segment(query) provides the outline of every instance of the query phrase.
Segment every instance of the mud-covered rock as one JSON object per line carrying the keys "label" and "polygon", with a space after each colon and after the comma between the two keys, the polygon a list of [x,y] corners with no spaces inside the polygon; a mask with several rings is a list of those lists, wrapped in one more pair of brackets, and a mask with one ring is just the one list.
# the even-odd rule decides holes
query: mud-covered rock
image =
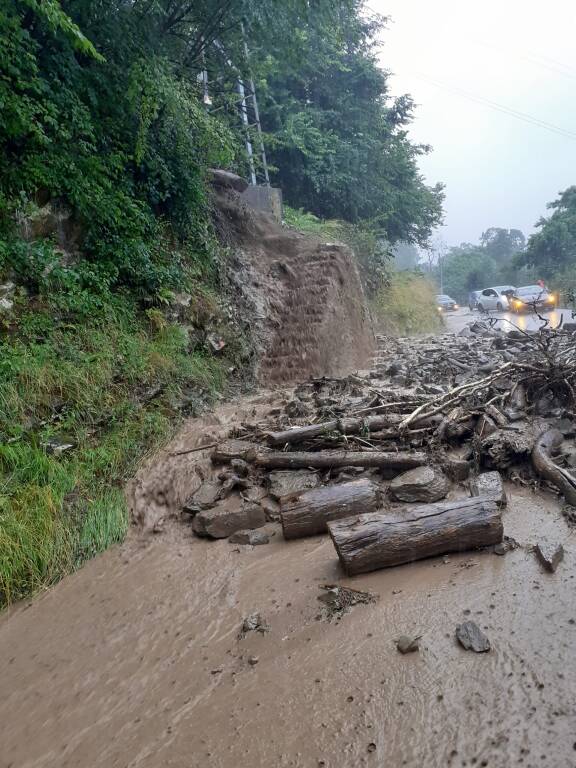
{"label": "mud-covered rock", "polygon": [[265,531],[259,530],[243,530],[236,532],[229,537],[229,542],[235,544],[250,545],[254,546],[267,544],[271,541],[268,535]]}
{"label": "mud-covered rock", "polygon": [[460,482],[466,480],[469,476],[471,468],[471,463],[463,459],[452,457],[445,457],[441,463],[441,467],[445,474],[455,482]]}
{"label": "mud-covered rock", "polygon": [[197,535],[213,538],[225,538],[238,531],[242,530],[258,528],[265,524],[266,520],[263,508],[256,504],[246,503],[236,497],[232,497],[212,509],[198,512],[194,518],[192,524],[193,529]]}
{"label": "mud-covered rock", "polygon": [[274,498],[279,501],[298,493],[317,487],[319,484],[318,474],[309,470],[286,471],[280,470],[270,472],[268,478],[270,495]]}
{"label": "mud-covered rock", "polygon": [[216,503],[220,497],[222,489],[220,482],[214,481],[207,481],[201,485],[201,487],[187,499],[184,505],[184,511],[191,513],[196,513],[202,510],[206,510],[212,508]]}
{"label": "mud-covered rock", "polygon": [[396,646],[399,652],[403,654],[406,654],[419,651],[420,642],[421,636],[411,637],[403,635],[396,641]]}
{"label": "mud-covered rock", "polygon": [[507,503],[507,498],[502,479],[500,473],[496,471],[489,471],[481,474],[470,480],[469,485],[471,496],[480,496],[485,497],[496,502],[497,506],[504,507]]}
{"label": "mud-covered rock", "polygon": [[466,650],[471,650],[477,653],[482,653],[490,650],[490,641],[477,625],[472,621],[466,621],[456,627],[456,637],[462,647]]}
{"label": "mud-covered rock", "polygon": [[538,542],[534,548],[534,551],[541,565],[549,572],[555,572],[558,566],[564,557],[564,549],[562,544],[549,542],[549,541],[545,540]]}
{"label": "mud-covered rock", "polygon": [[440,500],[446,496],[450,487],[450,481],[439,468],[428,466],[423,466],[405,472],[393,479],[390,485],[390,494],[394,499],[407,502],[432,502]]}

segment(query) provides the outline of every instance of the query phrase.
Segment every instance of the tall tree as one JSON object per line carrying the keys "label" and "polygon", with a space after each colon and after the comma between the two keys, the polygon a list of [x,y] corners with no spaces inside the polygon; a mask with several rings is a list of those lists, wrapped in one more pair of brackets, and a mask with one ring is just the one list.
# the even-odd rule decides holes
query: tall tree
{"label": "tall tree", "polygon": [[526,251],[518,257],[518,262],[535,268],[542,277],[550,278],[559,273],[576,269],[576,186],[571,186],[560,194],[558,198],[547,206],[552,212],[551,216],[541,218],[536,225],[539,231],[530,237]]}

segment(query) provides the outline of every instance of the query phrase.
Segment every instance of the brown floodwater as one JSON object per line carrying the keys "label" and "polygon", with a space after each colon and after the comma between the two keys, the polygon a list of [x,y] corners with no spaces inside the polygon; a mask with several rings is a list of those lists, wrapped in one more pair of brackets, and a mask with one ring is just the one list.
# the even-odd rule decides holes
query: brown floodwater
{"label": "brown floodwater", "polygon": [[[0,617],[0,768],[172,768],[347,767],[538,766],[573,768],[576,764],[576,545],[553,497],[514,490],[504,517],[505,533],[516,538],[522,547],[503,556],[483,551],[438,558],[350,579],[343,576],[328,536],[285,543],[279,525],[269,524],[271,544],[254,548],[196,539],[186,523],[166,521],[162,533],[133,534],[123,546],[112,549],[37,598],[14,607]],[[130,492],[134,511],[142,519],[167,517],[206,469],[199,454],[171,457],[170,453],[218,435],[224,425],[269,406],[271,398],[261,397],[221,410],[221,417],[194,421],[170,448],[143,470]],[[377,603],[353,607],[340,621],[328,621],[321,615],[320,584],[334,581],[378,594]],[[491,639],[492,651],[478,655],[463,650],[454,639],[455,626],[466,618],[475,621]],[[541,536],[563,543],[567,554],[555,574],[544,573],[530,548]],[[238,636],[244,617],[259,611],[271,631]],[[420,652],[402,656],[394,642],[402,634],[422,634]]]}

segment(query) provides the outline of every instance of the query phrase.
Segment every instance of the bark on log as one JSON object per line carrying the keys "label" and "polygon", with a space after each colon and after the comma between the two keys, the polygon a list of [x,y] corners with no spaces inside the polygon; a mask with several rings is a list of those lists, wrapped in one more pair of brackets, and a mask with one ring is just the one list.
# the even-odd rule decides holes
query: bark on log
{"label": "bark on log", "polygon": [[478,497],[468,499],[421,506],[409,512],[407,516],[391,515],[381,513],[365,514],[328,524],[328,529],[343,567],[347,574],[352,575],[406,563],[423,558],[495,544],[502,541],[503,531],[501,513],[494,501]]}
{"label": "bark on log", "polygon": [[424,452],[334,451],[304,452],[278,452],[270,451],[257,454],[253,460],[257,466],[267,469],[288,469],[313,468],[327,469],[348,466],[372,467],[393,470],[398,472],[424,465],[429,460]]}
{"label": "bark on log", "polygon": [[564,469],[556,465],[551,458],[558,450],[563,440],[561,432],[555,429],[549,429],[541,434],[536,441],[532,453],[532,462],[537,474],[552,483],[563,495],[568,504],[576,507],[576,480]]}
{"label": "bark on log", "polygon": [[374,512],[379,506],[380,494],[378,486],[366,478],[354,481],[315,489],[301,493],[296,499],[281,504],[281,520],[285,539],[291,539],[303,537],[326,532],[327,523],[332,520],[337,520],[364,512]]}
{"label": "bark on log", "polygon": [[336,431],[342,434],[357,434],[365,430],[374,431],[399,424],[402,418],[400,414],[385,414],[365,417],[366,418],[350,417],[294,428],[278,432],[267,433],[268,442],[273,446],[281,446],[287,444],[293,444],[324,435]]}

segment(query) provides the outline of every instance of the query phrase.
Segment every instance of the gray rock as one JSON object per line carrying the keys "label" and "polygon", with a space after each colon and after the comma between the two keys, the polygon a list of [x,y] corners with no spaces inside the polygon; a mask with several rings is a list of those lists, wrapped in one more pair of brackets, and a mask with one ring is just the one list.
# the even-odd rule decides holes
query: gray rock
{"label": "gray rock", "polygon": [[278,522],[280,521],[280,504],[275,500],[267,496],[260,500],[260,504],[265,514],[267,521]]}
{"label": "gray rock", "polygon": [[266,521],[264,511],[259,505],[246,503],[235,497],[231,497],[211,510],[198,512],[194,518],[192,524],[193,529],[197,535],[213,538],[225,538],[238,531],[262,527]]}
{"label": "gray rock", "polygon": [[269,544],[270,538],[266,532],[259,530],[245,530],[241,531],[237,531],[229,537],[229,542],[234,544],[251,545],[253,546]]}
{"label": "gray rock", "polygon": [[492,471],[483,473],[470,480],[469,486],[471,495],[485,497],[496,502],[499,507],[504,507],[507,503],[507,498],[500,473],[496,471]]}
{"label": "gray rock", "polygon": [[281,500],[296,493],[317,487],[319,484],[318,474],[309,470],[303,470],[289,471],[280,470],[271,472],[268,477],[269,481],[269,491],[271,496],[277,500]]}
{"label": "gray rock", "polygon": [[256,631],[262,634],[264,634],[270,631],[270,626],[266,620],[262,617],[260,613],[253,613],[246,617],[243,621],[239,634],[239,638],[243,638],[250,632]]}
{"label": "gray rock", "polygon": [[419,648],[421,636],[411,637],[403,635],[396,641],[397,648],[400,653],[405,654],[419,651]]}
{"label": "gray rock", "polygon": [[456,626],[456,638],[465,650],[471,650],[477,653],[486,652],[490,650],[490,641],[473,621],[467,621]]}
{"label": "gray rock", "polygon": [[220,497],[222,490],[222,485],[216,481],[209,481],[202,484],[200,488],[186,500],[184,507],[187,512],[189,509],[196,510],[204,510],[209,509],[214,506]]}
{"label": "gray rock", "polygon": [[390,494],[394,499],[409,502],[421,502],[430,503],[443,498],[447,495],[451,483],[439,468],[427,466],[423,466],[405,472],[393,479],[390,485]]}
{"label": "gray rock", "polygon": [[504,536],[503,541],[497,544],[493,548],[493,552],[497,555],[502,556],[516,549],[520,546],[516,540],[512,537]]}
{"label": "gray rock", "polygon": [[461,459],[453,457],[448,457],[442,461],[441,466],[446,475],[454,481],[459,482],[466,480],[469,475],[471,467],[470,463],[464,459]]}
{"label": "gray rock", "polygon": [[535,553],[542,566],[549,572],[555,572],[558,566],[564,557],[564,549],[562,544],[556,544],[543,540],[545,541],[538,542],[534,548]]}

